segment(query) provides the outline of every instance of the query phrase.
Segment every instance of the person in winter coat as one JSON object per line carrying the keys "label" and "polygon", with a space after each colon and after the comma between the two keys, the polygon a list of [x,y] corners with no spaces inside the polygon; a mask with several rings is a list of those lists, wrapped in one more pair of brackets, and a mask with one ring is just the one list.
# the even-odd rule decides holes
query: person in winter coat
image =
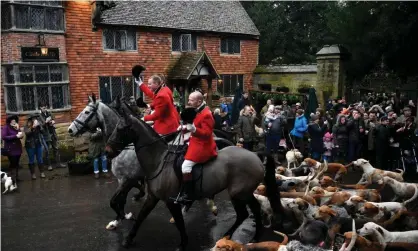
{"label": "person in winter coat", "polygon": [[305,148],[304,135],[308,128],[308,124],[306,119],[303,113],[304,113],[302,109],[298,109],[296,112],[296,116],[294,124],[294,127],[290,133],[292,135],[293,139],[293,143],[295,144],[295,148],[296,148],[304,155],[306,155]]}
{"label": "person in winter coat", "polygon": [[42,135],[44,129],[43,128],[41,123],[39,119],[39,114],[31,114],[28,118],[24,131],[26,135],[25,146],[28,155],[29,161],[29,169],[33,180],[37,179],[36,178],[35,169],[34,170],[35,165],[34,162],[36,156],[37,164],[41,178],[45,178],[44,170],[43,155],[43,150],[47,147]]}
{"label": "person in winter coat", "polygon": [[13,181],[13,185],[10,188],[11,192],[17,188],[18,174],[19,163],[22,152],[22,144],[20,139],[23,138],[23,132],[21,132],[18,123],[19,119],[17,115],[12,115],[6,118],[6,125],[2,129],[2,139],[4,142],[4,149],[8,158],[10,163],[9,168],[11,173],[11,177]]}
{"label": "person in winter coat", "polygon": [[324,152],[324,147],[323,137],[325,133],[327,128],[327,124],[326,119],[321,127],[319,116],[315,115],[313,116],[312,117],[312,123],[309,124],[308,128],[308,132],[310,136],[310,144],[311,154],[312,158],[318,161],[320,161],[322,153]]}
{"label": "person in winter coat", "polygon": [[364,122],[361,117],[361,115],[357,110],[353,110],[352,113],[352,119],[348,121],[347,125],[348,131],[349,129],[348,154],[348,162],[351,162],[356,160],[361,157],[363,139],[365,135],[365,127]]}
{"label": "person in winter coat", "polygon": [[48,165],[48,169],[49,171],[53,170],[50,157],[51,157],[49,148],[52,148],[53,155],[58,167],[62,168],[66,167],[65,165],[61,163],[60,154],[58,147],[58,139],[57,134],[55,128],[55,121],[52,115],[47,109],[47,105],[45,104],[41,104],[40,109],[41,110],[40,115],[40,122],[42,123],[43,129],[42,133],[47,146],[45,150],[46,160]]}
{"label": "person in winter coat", "polygon": [[367,146],[366,159],[373,165],[375,165],[375,135],[375,130],[378,123],[376,115],[374,112],[370,112],[369,115],[368,119],[365,125],[366,131],[365,133],[367,137]]}
{"label": "person in winter coat", "polygon": [[238,120],[236,127],[237,132],[239,139],[240,142],[243,142],[243,147],[248,150],[252,151],[254,143],[256,137],[256,133],[254,124],[254,120],[256,116],[256,114],[254,110],[249,106],[245,106]]}
{"label": "person in winter coat", "polygon": [[390,141],[390,130],[389,125],[388,127],[389,122],[388,118],[385,116],[381,118],[381,120],[380,125],[377,126],[375,132],[376,161],[376,168],[378,168],[384,170],[388,170],[388,157]]}
{"label": "person in winter coat", "polygon": [[281,110],[280,112],[279,106],[276,106],[274,110],[275,116],[266,117],[267,126],[266,137],[266,149],[267,153],[271,153],[272,150],[273,154],[273,157],[276,163],[276,164],[280,164],[279,160],[278,159],[278,149],[283,132],[283,126],[284,126],[286,122],[285,118],[281,115]]}
{"label": "person in winter coat", "polygon": [[96,128],[96,132],[90,135],[89,150],[89,157],[94,160],[93,161],[94,170],[95,178],[98,179],[99,177],[99,162],[101,159],[101,167],[105,177],[107,178],[110,177],[108,173],[107,164],[107,160],[104,149],[105,149],[105,145],[104,136],[100,128]]}
{"label": "person in winter coat", "polygon": [[323,138],[324,144],[324,148],[323,159],[330,163],[331,162],[333,161],[333,152],[334,146],[333,139],[333,135],[328,132],[326,132]]}
{"label": "person in winter coat", "polygon": [[250,106],[251,104],[249,97],[249,95],[248,91],[245,91],[242,95],[241,99],[238,102],[238,109],[241,111],[246,106]]}
{"label": "person in winter coat", "polygon": [[346,161],[348,146],[348,135],[349,131],[348,130],[346,120],[348,119],[343,115],[339,115],[337,122],[334,126],[333,128],[334,144],[336,151],[334,161],[341,163],[345,163]]}
{"label": "person in winter coat", "polygon": [[220,110],[221,109],[217,108],[214,111],[213,116],[215,123],[214,129],[221,130],[222,130],[222,120],[223,120],[220,114]]}

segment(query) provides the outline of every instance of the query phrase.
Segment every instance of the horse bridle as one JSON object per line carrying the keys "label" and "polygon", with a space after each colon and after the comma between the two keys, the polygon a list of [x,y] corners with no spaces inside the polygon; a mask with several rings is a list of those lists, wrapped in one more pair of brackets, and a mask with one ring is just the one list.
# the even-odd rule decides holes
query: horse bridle
{"label": "horse bridle", "polygon": [[[81,131],[83,129],[88,128],[88,123],[97,113],[97,109],[98,111],[97,104],[96,106],[92,105],[88,105],[88,107],[92,108],[92,110],[88,116],[85,121],[82,121],[78,119],[77,118],[73,121],[75,126],[77,130],[77,132]],[[80,125],[81,125],[81,127],[77,126]]]}

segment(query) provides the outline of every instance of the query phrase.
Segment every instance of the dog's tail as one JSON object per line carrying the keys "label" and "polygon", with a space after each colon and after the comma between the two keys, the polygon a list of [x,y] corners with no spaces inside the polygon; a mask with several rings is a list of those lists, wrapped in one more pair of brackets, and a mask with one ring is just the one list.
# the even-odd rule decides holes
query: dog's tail
{"label": "dog's tail", "polygon": [[276,231],[274,231],[274,233],[282,236],[283,238],[283,242],[282,240],[281,245],[286,245],[288,242],[288,236],[286,234]]}
{"label": "dog's tail", "polygon": [[271,207],[275,216],[280,218],[284,211],[280,198],[280,194],[278,191],[275,175],[275,162],[272,156],[268,154],[266,156],[267,160],[266,161],[266,170],[264,179],[264,183],[266,187],[266,194],[269,201],[271,205]]}
{"label": "dog's tail", "polygon": [[403,201],[403,205],[405,205],[412,201],[414,201],[418,196],[418,185],[414,185],[415,191],[414,195],[409,199],[404,202]]}

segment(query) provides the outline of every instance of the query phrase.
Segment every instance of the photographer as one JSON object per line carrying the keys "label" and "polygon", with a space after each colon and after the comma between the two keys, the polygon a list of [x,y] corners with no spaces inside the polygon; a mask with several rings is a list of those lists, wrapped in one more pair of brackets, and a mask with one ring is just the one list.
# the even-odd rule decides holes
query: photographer
{"label": "photographer", "polygon": [[40,105],[40,110],[41,110],[39,118],[43,128],[42,134],[44,139],[46,143],[45,155],[48,166],[49,171],[53,170],[51,163],[51,156],[49,151],[51,147],[57,166],[62,168],[67,167],[61,163],[60,155],[58,147],[58,139],[57,134],[55,128],[55,121],[51,113],[47,110],[47,106],[45,103]]}

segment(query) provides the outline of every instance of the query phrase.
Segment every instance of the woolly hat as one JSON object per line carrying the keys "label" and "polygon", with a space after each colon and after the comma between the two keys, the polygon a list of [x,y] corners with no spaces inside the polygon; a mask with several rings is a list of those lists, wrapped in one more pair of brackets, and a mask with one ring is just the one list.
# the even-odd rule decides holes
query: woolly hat
{"label": "woolly hat", "polygon": [[325,132],[324,139],[332,139],[333,137],[333,135],[331,133],[327,132],[326,134]]}

